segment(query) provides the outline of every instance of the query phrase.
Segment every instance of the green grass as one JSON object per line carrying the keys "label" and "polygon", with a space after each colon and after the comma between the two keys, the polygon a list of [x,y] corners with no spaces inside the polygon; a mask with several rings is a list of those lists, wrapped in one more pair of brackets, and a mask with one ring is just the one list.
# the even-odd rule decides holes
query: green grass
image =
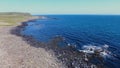
{"label": "green grass", "polygon": [[4,26],[15,25],[19,22],[25,21],[26,20],[31,17],[33,17],[28,13],[20,13],[13,12],[9,13],[0,13],[0,26]]}

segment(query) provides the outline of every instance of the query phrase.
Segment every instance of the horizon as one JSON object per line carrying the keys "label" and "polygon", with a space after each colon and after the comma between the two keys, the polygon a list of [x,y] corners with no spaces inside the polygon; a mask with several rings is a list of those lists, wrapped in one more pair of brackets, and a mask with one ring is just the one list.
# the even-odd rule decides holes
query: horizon
{"label": "horizon", "polygon": [[32,1],[33,0],[27,0],[23,1],[19,0],[11,0],[13,1],[8,0],[4,0],[0,2],[1,6],[0,7],[0,12],[27,12],[33,14],[42,14],[42,15],[46,14],[50,15],[48,14],[55,14],[53,15],[58,14],[83,14],[87,15],[85,14],[92,15],[120,15],[120,6],[119,2],[120,2],[119,0],[103,0],[99,1],[93,0],[92,1],[88,0],[85,1],[81,0],[72,0],[66,1],[62,0],[58,1],[54,0],[48,1],[50,0],[38,0],[40,1],[36,0]]}
{"label": "horizon", "polygon": [[120,14],[30,14],[33,15],[115,15],[119,16]]}

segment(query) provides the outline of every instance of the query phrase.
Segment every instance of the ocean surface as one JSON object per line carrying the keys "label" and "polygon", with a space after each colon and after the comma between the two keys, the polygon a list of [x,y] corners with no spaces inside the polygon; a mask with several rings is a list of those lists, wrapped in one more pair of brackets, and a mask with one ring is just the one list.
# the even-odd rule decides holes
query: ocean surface
{"label": "ocean surface", "polygon": [[33,36],[37,41],[43,42],[47,42],[49,41],[53,38],[57,36],[60,36],[64,38],[64,40],[60,46],[64,46],[66,43],[68,46],[71,45],[75,46],[77,50],[82,50],[90,48],[101,49],[99,48],[107,47],[107,52],[102,53],[102,56],[105,57],[106,66],[109,68],[120,68],[120,16],[118,15],[44,15],[48,18],[44,19],[41,19],[33,21],[26,23],[28,24],[24,29],[22,32],[22,34],[29,36]]}

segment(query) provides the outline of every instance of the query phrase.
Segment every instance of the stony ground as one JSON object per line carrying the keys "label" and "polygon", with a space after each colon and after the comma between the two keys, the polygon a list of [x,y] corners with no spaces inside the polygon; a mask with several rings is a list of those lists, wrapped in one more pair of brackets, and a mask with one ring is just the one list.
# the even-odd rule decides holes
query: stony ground
{"label": "stony ground", "polygon": [[51,51],[46,51],[45,49],[41,48],[36,48],[31,46],[24,41],[23,42],[22,38],[11,34],[10,31],[10,30],[14,28],[16,26],[8,26],[4,27],[0,27],[0,68],[64,68],[61,63],[59,63],[54,55],[55,54]]}

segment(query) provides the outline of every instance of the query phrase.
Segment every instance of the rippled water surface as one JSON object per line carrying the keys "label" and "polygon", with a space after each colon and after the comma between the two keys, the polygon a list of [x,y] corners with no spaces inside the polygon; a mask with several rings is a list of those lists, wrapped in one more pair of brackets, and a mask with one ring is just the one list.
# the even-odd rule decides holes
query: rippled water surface
{"label": "rippled water surface", "polygon": [[49,18],[45,19],[41,19],[33,21],[28,23],[28,26],[25,27],[24,31],[22,31],[22,34],[33,36],[36,40],[44,42],[50,41],[49,40],[56,36],[60,36],[64,38],[65,39],[63,43],[70,45],[74,45],[76,46],[78,50],[84,48],[82,47],[87,46],[89,47],[94,46],[101,47],[105,45],[109,46],[108,51],[110,52],[106,59],[104,60],[108,63],[105,64],[110,67],[108,68],[119,68],[120,66],[120,17],[118,14],[117,16],[113,15],[45,15]]}

